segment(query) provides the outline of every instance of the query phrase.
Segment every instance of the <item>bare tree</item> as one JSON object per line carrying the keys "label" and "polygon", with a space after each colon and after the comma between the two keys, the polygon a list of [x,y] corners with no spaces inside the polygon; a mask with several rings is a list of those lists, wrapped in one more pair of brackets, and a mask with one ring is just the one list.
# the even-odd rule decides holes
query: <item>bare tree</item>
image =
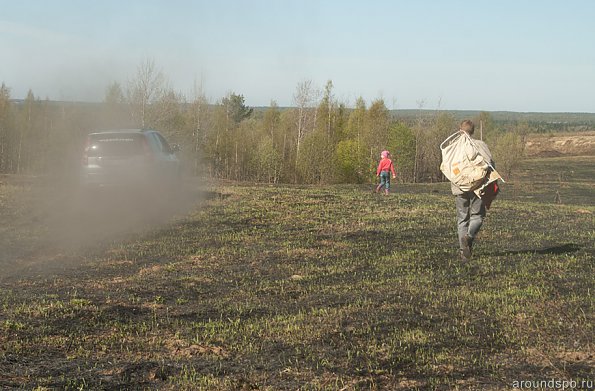
{"label": "bare tree", "polygon": [[9,156],[10,150],[10,136],[9,131],[12,127],[10,123],[11,106],[10,103],[10,89],[3,82],[0,88],[0,172],[6,172],[8,166],[8,162],[12,160]]}
{"label": "bare tree", "polygon": [[109,85],[106,89],[106,95],[105,93],[104,103],[111,105],[118,105],[124,103],[125,99],[124,94],[121,87],[119,83],[115,81]]}
{"label": "bare tree", "polygon": [[299,159],[300,148],[304,137],[307,132],[309,122],[312,112],[312,108],[314,105],[316,95],[312,85],[312,81],[310,80],[299,82],[293,98],[297,113],[297,131],[296,154],[296,166]]}
{"label": "bare tree", "polygon": [[195,175],[198,175],[200,170],[200,153],[201,145],[204,141],[206,136],[204,127],[205,117],[207,113],[208,100],[207,99],[204,92],[202,79],[199,83],[195,81],[194,88],[194,99],[192,103],[192,125],[193,143],[194,165],[194,171]]}
{"label": "bare tree", "polygon": [[423,130],[424,123],[422,113],[423,108],[425,105],[425,100],[417,100],[418,111],[418,115],[417,115],[414,134],[415,134],[415,155],[414,166],[413,179],[414,183],[417,183],[420,170],[420,163],[422,151],[420,147],[421,138]]}
{"label": "bare tree", "polygon": [[106,89],[105,96],[103,104],[104,110],[102,117],[102,122],[104,126],[111,127],[120,127],[127,126],[130,120],[130,116],[128,115],[125,96],[120,84],[114,81]]}
{"label": "bare tree", "polygon": [[324,90],[324,95],[320,107],[326,110],[325,121],[325,128],[327,136],[327,141],[330,143],[332,137],[333,129],[333,112],[336,105],[333,92],[332,93],[333,85],[332,80],[328,80]]}
{"label": "bare tree", "polygon": [[133,118],[142,129],[146,124],[148,107],[153,102],[158,99],[164,89],[165,79],[161,71],[156,70],[154,61],[147,59],[138,67],[136,77],[129,82],[127,93],[127,99],[131,106]]}
{"label": "bare tree", "polygon": [[182,108],[185,107],[186,103],[185,97],[180,93],[168,87],[162,91],[158,99],[150,105],[151,109],[148,113],[147,120],[148,126],[155,127],[165,132],[169,136],[175,136],[180,138],[184,120]]}

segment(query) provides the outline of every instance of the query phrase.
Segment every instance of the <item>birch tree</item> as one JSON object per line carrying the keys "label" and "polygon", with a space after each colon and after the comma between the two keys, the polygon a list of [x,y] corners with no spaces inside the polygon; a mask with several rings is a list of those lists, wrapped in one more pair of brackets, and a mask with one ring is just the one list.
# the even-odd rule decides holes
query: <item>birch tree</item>
{"label": "birch tree", "polygon": [[312,109],[315,98],[315,94],[311,79],[298,83],[296,91],[293,97],[293,99],[297,112],[297,119],[296,158],[296,166],[299,159],[301,145],[309,127],[312,116]]}
{"label": "birch tree", "polygon": [[162,93],[165,80],[164,76],[161,71],[157,70],[153,61],[148,59],[139,65],[135,78],[128,82],[127,99],[131,107],[131,112],[133,119],[140,128],[145,128],[147,124],[147,116],[150,104],[158,99]]}

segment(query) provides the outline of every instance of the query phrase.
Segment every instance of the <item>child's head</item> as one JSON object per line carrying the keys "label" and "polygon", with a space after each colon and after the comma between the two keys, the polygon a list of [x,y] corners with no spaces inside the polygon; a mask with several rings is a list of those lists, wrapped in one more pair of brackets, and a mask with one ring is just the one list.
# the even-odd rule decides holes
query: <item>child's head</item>
{"label": "child's head", "polygon": [[470,120],[465,120],[461,122],[460,126],[460,130],[464,131],[470,135],[473,135],[474,133],[474,127],[475,129],[474,123]]}
{"label": "child's head", "polygon": [[389,151],[385,150],[381,152],[381,158],[388,158],[389,154],[390,155]]}

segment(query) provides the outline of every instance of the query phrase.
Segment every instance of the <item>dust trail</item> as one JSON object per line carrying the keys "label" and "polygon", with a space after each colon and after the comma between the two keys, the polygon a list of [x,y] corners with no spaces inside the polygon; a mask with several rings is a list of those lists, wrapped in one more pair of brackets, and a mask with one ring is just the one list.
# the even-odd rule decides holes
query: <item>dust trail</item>
{"label": "dust trail", "polygon": [[15,196],[0,212],[0,221],[4,226],[3,236],[0,240],[0,279],[15,278],[26,275],[51,273],[79,265],[85,261],[85,250],[100,248],[109,242],[124,240],[133,235],[160,228],[172,222],[174,218],[183,216],[199,206],[204,194],[199,181],[187,179],[174,186],[157,183],[149,188],[133,187],[101,188],[94,191],[86,191],[80,188],[76,180],[63,178],[50,180],[46,179],[36,180]]}

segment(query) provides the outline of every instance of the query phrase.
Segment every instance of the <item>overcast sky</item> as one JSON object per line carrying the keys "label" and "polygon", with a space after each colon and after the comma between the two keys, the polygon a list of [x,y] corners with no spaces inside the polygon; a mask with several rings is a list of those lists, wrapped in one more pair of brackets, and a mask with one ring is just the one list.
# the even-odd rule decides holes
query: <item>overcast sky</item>
{"label": "overcast sky", "polygon": [[58,100],[103,101],[107,85],[115,81],[125,87],[141,63],[149,59],[166,76],[172,88],[192,100],[196,84],[200,84],[210,101],[215,102],[230,92],[243,95],[248,106],[268,106],[273,99],[280,106],[291,106],[298,83],[309,80],[320,89],[332,79],[336,98],[351,107],[359,95],[368,102],[383,97],[388,108],[405,109],[423,107],[431,109],[462,110],[561,112],[595,112],[595,1],[533,1],[523,0],[475,1],[275,0],[187,0],[0,0],[0,81],[10,88],[12,98],[24,98],[30,88],[37,97]]}

